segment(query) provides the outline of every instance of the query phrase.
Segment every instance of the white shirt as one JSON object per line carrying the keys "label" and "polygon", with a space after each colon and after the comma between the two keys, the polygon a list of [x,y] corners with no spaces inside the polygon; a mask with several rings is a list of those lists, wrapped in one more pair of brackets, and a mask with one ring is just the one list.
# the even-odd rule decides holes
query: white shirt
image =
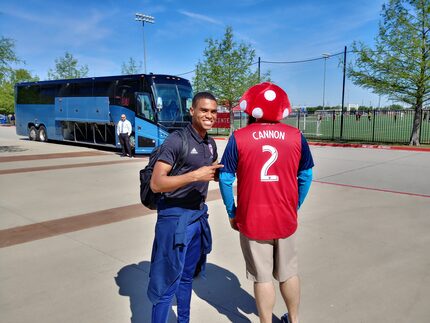
{"label": "white shirt", "polygon": [[122,133],[127,133],[130,137],[132,130],[132,126],[130,122],[131,121],[125,120],[120,120],[117,125],[117,132],[118,136]]}

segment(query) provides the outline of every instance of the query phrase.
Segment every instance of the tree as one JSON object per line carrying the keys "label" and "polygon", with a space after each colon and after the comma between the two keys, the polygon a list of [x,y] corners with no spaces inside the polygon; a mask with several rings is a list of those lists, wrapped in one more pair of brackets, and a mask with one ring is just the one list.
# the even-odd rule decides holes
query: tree
{"label": "tree", "polygon": [[[193,86],[195,91],[209,91],[215,95],[220,103],[228,108],[230,112],[231,128],[233,128],[233,113],[232,109],[238,102],[242,94],[251,86],[259,82],[258,75],[258,71],[253,71],[251,68],[255,60],[255,50],[248,44],[242,43],[238,43],[233,40],[233,34],[232,27],[227,27],[224,36],[223,40],[217,40],[210,38],[205,41],[207,44],[203,54],[204,60],[197,63],[195,76],[193,80]],[[260,80],[269,80],[271,73],[265,73]]]}
{"label": "tree", "polygon": [[0,113],[10,114],[14,112],[14,86],[16,83],[29,81],[37,81],[40,79],[36,76],[33,76],[28,70],[20,68],[21,69],[12,70],[9,77],[0,82]]}
{"label": "tree", "polygon": [[8,38],[2,36],[0,39],[0,112],[6,114],[14,113],[14,85],[18,82],[35,80],[34,78],[26,69],[14,69],[12,65],[24,62],[16,56],[15,49],[15,40]]}
{"label": "tree", "polygon": [[48,79],[52,80],[55,79],[62,79],[81,78],[87,76],[89,70],[87,65],[78,66],[78,60],[74,58],[72,54],[68,52],[66,52],[64,57],[62,57],[55,59],[55,69],[49,69],[48,74]]}
{"label": "tree", "polygon": [[2,81],[0,85],[0,113],[5,114],[9,114],[14,112],[14,88],[12,83],[7,81]]}
{"label": "tree", "polygon": [[124,63],[122,63],[121,73],[124,75],[135,74],[139,74],[142,69],[142,63],[140,62],[138,66],[137,62],[131,57],[130,57],[128,62]]}
{"label": "tree", "polygon": [[372,89],[378,94],[388,95],[390,99],[399,102],[403,102],[413,107],[415,111],[410,141],[410,145],[419,145],[420,127],[422,116],[422,108],[430,99],[430,0],[390,0],[387,4],[383,5],[381,14],[382,20],[379,24],[379,32],[375,39],[375,49],[372,49],[361,42],[354,42],[353,49],[359,54],[354,65],[349,66],[348,73],[355,84]]}
{"label": "tree", "polygon": [[16,64],[22,61],[16,56],[15,51],[15,43],[13,39],[2,37],[0,39],[0,82],[8,78],[13,70],[10,64]]}
{"label": "tree", "polygon": [[398,104],[391,104],[388,108],[391,110],[403,110],[403,106],[402,106]]}

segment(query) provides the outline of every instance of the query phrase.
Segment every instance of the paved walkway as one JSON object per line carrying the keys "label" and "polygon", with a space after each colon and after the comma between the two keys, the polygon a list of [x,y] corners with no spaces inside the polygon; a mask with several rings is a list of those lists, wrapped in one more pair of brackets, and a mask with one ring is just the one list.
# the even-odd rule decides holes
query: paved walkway
{"label": "paved walkway", "polygon": [[[116,153],[68,145],[32,142],[14,136],[14,127],[0,127],[0,307],[1,323],[25,323],[29,322],[96,323],[149,322],[150,305],[146,297],[149,263],[156,214],[139,205],[138,188],[138,171],[147,163],[147,158],[121,159]],[[430,297],[430,216],[430,152],[312,146],[315,163],[315,179],[308,198],[300,212],[299,248],[302,288],[301,323],[409,322],[426,323],[430,315],[428,304]],[[216,183],[211,183],[209,199],[210,220],[214,240],[213,251],[210,255],[206,279],[197,279],[194,284],[191,322],[258,322],[251,285],[246,279],[237,233],[230,229]],[[274,313],[279,318],[285,310],[279,294]],[[220,140],[216,142],[222,152],[227,141]],[[169,322],[175,322],[175,306]]]}

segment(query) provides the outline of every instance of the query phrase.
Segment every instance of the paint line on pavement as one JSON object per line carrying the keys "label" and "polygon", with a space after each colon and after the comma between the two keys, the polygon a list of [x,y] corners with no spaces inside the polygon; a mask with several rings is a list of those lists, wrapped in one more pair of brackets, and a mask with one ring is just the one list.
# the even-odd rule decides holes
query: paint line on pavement
{"label": "paint line on pavement", "polygon": [[118,160],[114,161],[96,162],[91,163],[69,164],[64,165],[44,166],[37,167],[23,168],[10,169],[0,170],[0,175],[12,174],[21,173],[31,172],[44,171],[55,170],[66,169],[86,167],[90,167],[108,165],[131,162],[140,162],[143,160],[139,158],[130,159],[128,158],[126,159]]}
{"label": "paint line on pavement", "polygon": [[392,190],[375,188],[360,186],[355,185],[345,184],[330,182],[316,180],[312,181],[317,183],[324,184],[325,184],[337,186],[353,188],[358,189],[368,190],[382,192],[394,194],[398,194],[412,196],[422,197],[426,198],[430,198],[430,195],[415,193],[398,191]]}
{"label": "paint line on pavement", "polygon": [[[156,210],[152,210],[148,209],[141,204],[134,204],[105,210],[52,220],[27,225],[1,230],[0,231],[0,248],[2,248],[15,245],[64,234],[90,228],[113,223],[151,214],[155,216]],[[208,191],[207,202],[218,200],[222,197],[217,189]]]}
{"label": "paint line on pavement", "polygon": [[80,157],[103,156],[110,155],[109,153],[97,151],[87,151],[85,152],[72,152],[62,153],[40,154],[31,155],[11,156],[4,156],[0,157],[0,162],[14,162],[21,161],[42,160],[46,159],[67,158]]}
{"label": "paint line on pavement", "polygon": [[401,146],[381,145],[361,144],[347,143],[340,143],[326,142],[328,143],[320,142],[309,142],[308,141],[309,145],[316,146],[340,147],[343,148],[356,148],[377,149],[394,150],[411,151],[426,152],[430,152],[430,147],[405,146]]}
{"label": "paint line on pavement", "polygon": [[[104,210],[73,216],[26,225],[2,230],[0,230],[0,248],[6,247],[42,239],[60,235],[85,229],[127,220],[138,217],[154,214],[155,215],[156,211],[148,209],[141,204],[130,205]],[[382,189],[366,187],[361,186],[314,180],[315,183],[360,189],[375,191],[393,194],[399,194],[419,197],[430,198],[430,195]],[[206,201],[209,202],[221,199],[221,195],[219,189],[209,190]]]}

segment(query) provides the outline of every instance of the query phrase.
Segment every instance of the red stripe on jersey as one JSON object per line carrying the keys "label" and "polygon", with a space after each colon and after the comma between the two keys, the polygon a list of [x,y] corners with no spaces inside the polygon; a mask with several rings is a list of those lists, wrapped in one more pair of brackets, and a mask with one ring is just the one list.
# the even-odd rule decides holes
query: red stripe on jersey
{"label": "red stripe on jersey", "polygon": [[238,165],[237,169],[238,189],[238,198],[236,214],[236,221],[241,232],[246,236],[252,239],[261,240],[284,238],[294,233],[297,227],[298,188],[297,177],[301,154],[301,135],[298,129],[281,123],[255,123],[234,132],[238,153]]}

